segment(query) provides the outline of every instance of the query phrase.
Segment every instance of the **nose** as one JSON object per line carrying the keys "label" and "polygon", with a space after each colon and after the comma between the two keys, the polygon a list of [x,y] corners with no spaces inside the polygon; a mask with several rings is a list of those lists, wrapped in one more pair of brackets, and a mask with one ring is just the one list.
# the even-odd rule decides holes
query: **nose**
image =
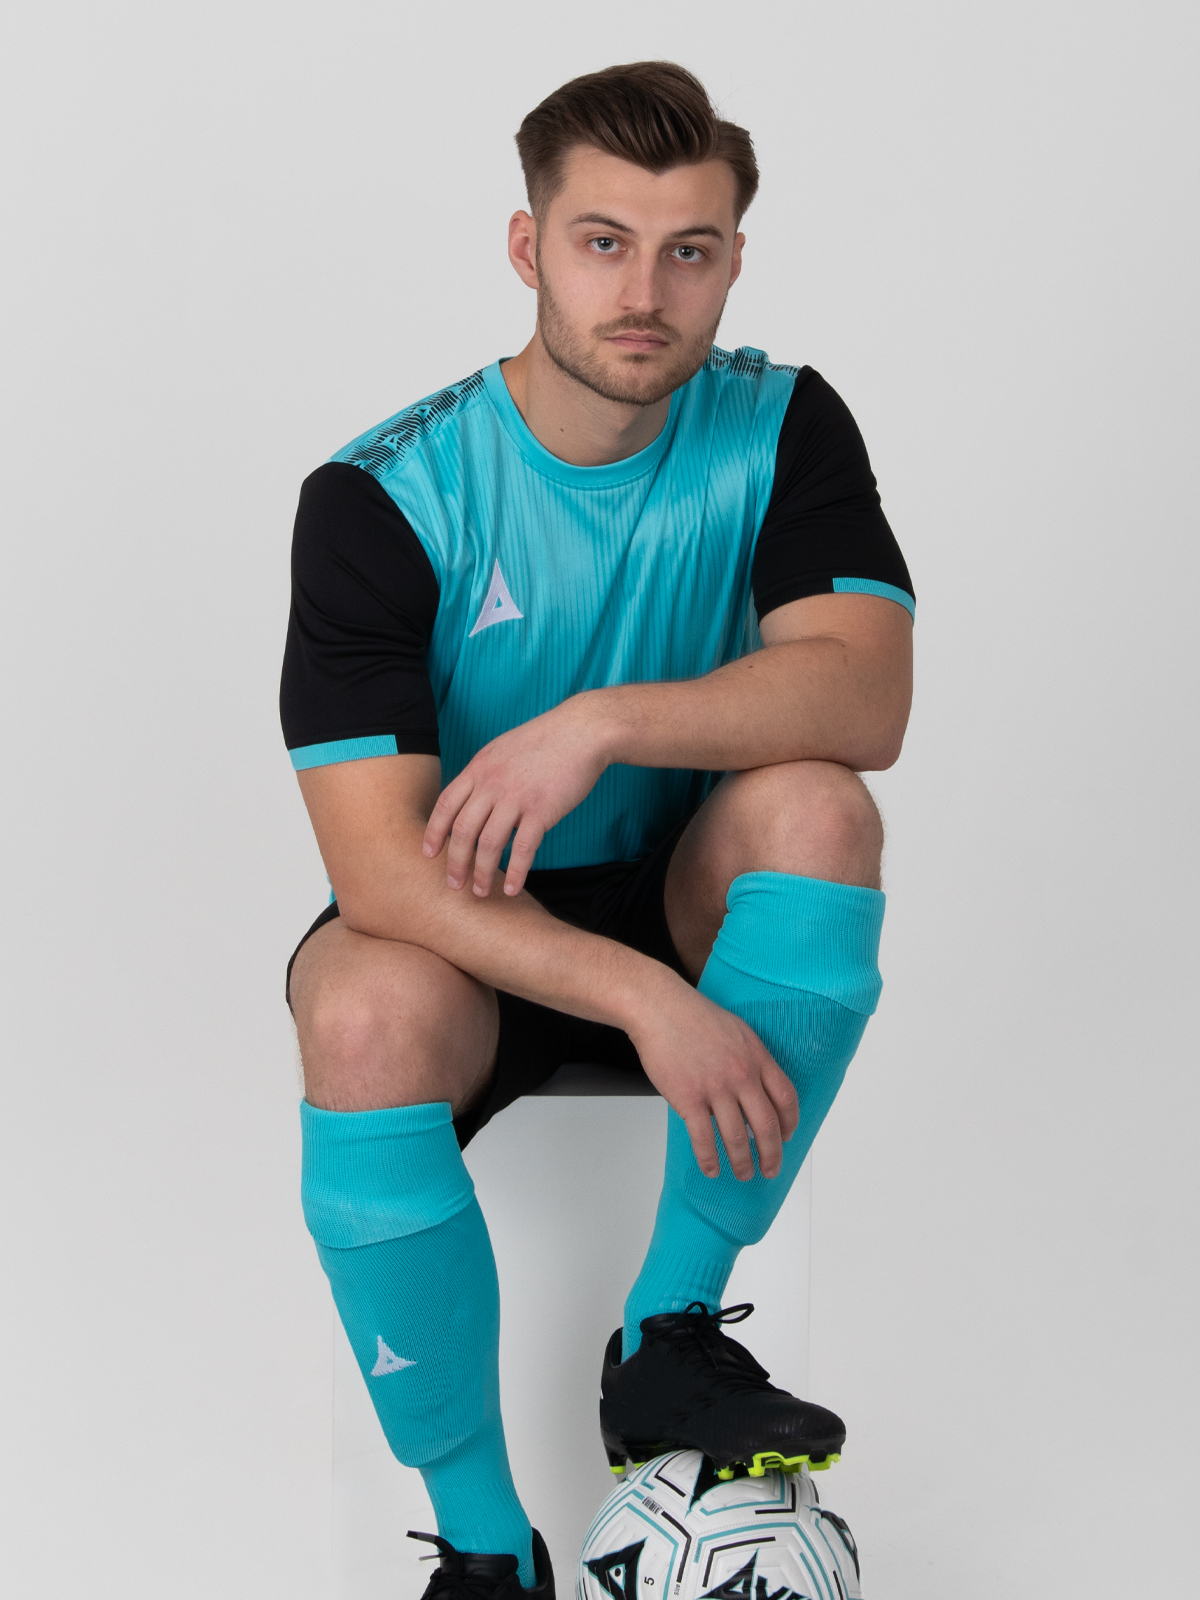
{"label": "nose", "polygon": [[645,315],[660,313],[665,303],[660,263],[655,252],[638,252],[631,260],[622,284],[621,306],[624,311]]}

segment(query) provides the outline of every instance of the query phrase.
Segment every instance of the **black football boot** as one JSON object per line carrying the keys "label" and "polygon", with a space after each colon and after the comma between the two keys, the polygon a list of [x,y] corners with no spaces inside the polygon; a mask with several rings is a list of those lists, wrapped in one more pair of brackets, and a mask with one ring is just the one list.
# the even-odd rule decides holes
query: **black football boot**
{"label": "black football boot", "polygon": [[555,1600],[554,1576],[547,1548],[541,1534],[535,1528],[532,1532],[532,1550],[536,1581],[533,1587],[525,1589],[517,1579],[518,1558],[511,1554],[480,1554],[458,1551],[446,1540],[434,1535],[409,1531],[408,1537],[434,1544],[440,1553],[440,1559],[422,1596],[422,1600],[522,1600],[526,1596],[541,1600]]}
{"label": "black football boot", "polygon": [[654,1315],[641,1321],[642,1342],[635,1355],[622,1362],[622,1331],[617,1329],[607,1347],[602,1374],[601,1433],[612,1471],[623,1474],[627,1457],[637,1465],[672,1450],[697,1449],[712,1459],[720,1479],[733,1478],[735,1464],[744,1464],[751,1476],[763,1476],[768,1468],[822,1470],[838,1460],[846,1427],[836,1415],[772,1385],[766,1372],[745,1347],[725,1335],[720,1324],[741,1322],[754,1310],[748,1303],[712,1314],[697,1301],[684,1312]]}

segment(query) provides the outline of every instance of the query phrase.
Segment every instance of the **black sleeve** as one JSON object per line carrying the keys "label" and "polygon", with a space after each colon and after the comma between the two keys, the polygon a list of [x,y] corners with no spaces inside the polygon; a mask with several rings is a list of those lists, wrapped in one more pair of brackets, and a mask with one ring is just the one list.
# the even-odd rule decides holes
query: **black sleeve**
{"label": "black sleeve", "polygon": [[905,561],[884,515],[863,439],[845,403],[817,372],[807,366],[800,371],[780,428],[772,493],[757,544],[752,571],[753,592],[759,619],[785,603],[814,594],[842,591],[876,593],[895,590],[911,604],[913,589]]}
{"label": "black sleeve", "polygon": [[[439,754],[436,707],[425,659],[439,600],[439,584],[426,552],[406,518],[372,474],[349,463],[327,463],[302,484],[292,546],[292,600],[280,695],[282,729],[295,766],[302,767],[390,752],[389,735],[397,753]],[[325,750],[311,748],[372,739],[375,745]]]}

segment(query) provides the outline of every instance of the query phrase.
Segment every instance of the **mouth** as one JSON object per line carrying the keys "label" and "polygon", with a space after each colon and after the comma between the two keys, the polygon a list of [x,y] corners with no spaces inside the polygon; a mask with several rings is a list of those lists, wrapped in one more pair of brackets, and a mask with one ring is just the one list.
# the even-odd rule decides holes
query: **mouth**
{"label": "mouth", "polygon": [[666,339],[653,333],[625,331],[609,337],[606,342],[618,348],[629,352],[642,354],[655,352],[666,348],[669,343]]}

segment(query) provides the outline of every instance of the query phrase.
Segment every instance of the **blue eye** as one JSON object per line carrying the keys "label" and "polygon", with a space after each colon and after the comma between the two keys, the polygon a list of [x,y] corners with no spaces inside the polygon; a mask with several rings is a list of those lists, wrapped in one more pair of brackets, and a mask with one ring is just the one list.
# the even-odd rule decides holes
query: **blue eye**
{"label": "blue eye", "polygon": [[687,245],[676,246],[676,253],[680,260],[689,262],[700,259],[701,253],[698,247]]}
{"label": "blue eye", "polygon": [[600,253],[612,253],[618,246],[617,241],[608,237],[601,237],[590,241],[594,248]]}

